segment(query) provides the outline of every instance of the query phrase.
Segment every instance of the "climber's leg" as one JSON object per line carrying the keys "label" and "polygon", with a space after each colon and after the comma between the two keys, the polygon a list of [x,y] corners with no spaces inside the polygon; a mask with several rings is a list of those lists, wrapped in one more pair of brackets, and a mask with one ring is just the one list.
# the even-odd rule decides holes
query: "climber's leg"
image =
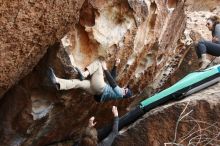
{"label": "climber's leg", "polygon": [[56,77],[56,80],[57,82],[60,86],[59,90],[64,90],[75,89],[79,88],[84,90],[90,93],[90,94],[94,94],[93,93],[91,89],[91,85],[89,80],[85,80],[81,81],[77,79],[70,79],[72,80],[63,79]]}
{"label": "climber's leg", "polygon": [[105,80],[104,82],[104,78],[102,66],[100,60],[97,60],[95,61],[87,67],[87,69],[89,72],[91,76],[91,81],[90,79],[91,85],[91,87],[96,94],[100,94],[102,93],[104,88],[106,85]]}

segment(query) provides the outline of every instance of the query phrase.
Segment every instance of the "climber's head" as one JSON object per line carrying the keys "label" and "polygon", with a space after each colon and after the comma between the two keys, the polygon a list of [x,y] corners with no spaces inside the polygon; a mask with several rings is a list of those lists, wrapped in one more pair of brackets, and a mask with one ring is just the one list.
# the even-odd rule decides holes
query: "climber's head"
{"label": "climber's head", "polygon": [[132,96],[132,92],[129,87],[128,85],[126,88],[122,88],[124,89],[123,94],[123,98],[128,98]]}
{"label": "climber's head", "polygon": [[211,32],[215,27],[216,25],[220,23],[220,18],[217,16],[212,16],[208,18],[207,21],[206,25]]}
{"label": "climber's head", "polygon": [[210,31],[213,30],[214,23],[210,20],[208,18],[206,25]]}
{"label": "climber's head", "polygon": [[81,139],[79,145],[80,146],[97,146],[97,140],[98,142],[97,134],[97,130],[93,127],[88,127],[84,129],[82,133]]}

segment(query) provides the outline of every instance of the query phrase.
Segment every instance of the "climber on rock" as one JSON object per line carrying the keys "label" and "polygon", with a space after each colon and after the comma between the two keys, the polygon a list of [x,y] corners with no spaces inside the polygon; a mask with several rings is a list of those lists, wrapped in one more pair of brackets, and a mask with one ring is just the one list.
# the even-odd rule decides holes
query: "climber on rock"
{"label": "climber on rock", "polygon": [[97,130],[93,127],[97,124],[96,123],[95,121],[94,123],[95,117],[91,117],[89,120],[88,126],[84,129],[81,136],[80,141],[78,145],[79,146],[111,146],[114,141],[115,138],[118,134],[118,126],[119,122],[118,111],[116,106],[113,106],[112,108],[112,112],[114,116],[114,122],[111,133],[104,139],[100,142],[98,144],[98,137]]}
{"label": "climber on rock", "polygon": [[[52,68],[49,68],[48,73],[48,75],[52,83],[56,88],[58,90],[66,90],[76,88],[74,89],[79,88],[83,89],[94,96],[94,99],[98,102],[128,98],[132,96],[132,92],[131,91],[128,87],[122,88],[118,86],[115,80],[116,74],[116,69],[119,63],[120,63],[120,59],[116,59],[116,61],[111,73],[107,70],[106,62],[99,59],[98,59],[92,63],[82,72],[79,69],[78,71],[80,75],[81,80],[79,79],[63,79],[56,77]],[[107,80],[109,84],[107,84],[104,80],[104,73]],[[90,80],[84,80],[89,76],[90,76]]]}
{"label": "climber on rock", "polygon": [[201,68],[199,69],[205,69],[211,62],[208,58],[207,60],[207,55],[205,54],[209,54],[215,56],[220,56],[220,18],[216,16],[213,16],[209,18],[208,17],[206,25],[211,32],[212,32],[212,41],[200,40],[196,48],[197,55],[199,59],[201,64]]}

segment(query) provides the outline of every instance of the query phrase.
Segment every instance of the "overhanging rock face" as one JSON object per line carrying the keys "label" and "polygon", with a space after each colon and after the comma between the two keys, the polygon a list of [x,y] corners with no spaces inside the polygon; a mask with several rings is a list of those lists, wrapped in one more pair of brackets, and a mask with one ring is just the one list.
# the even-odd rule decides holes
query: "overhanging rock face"
{"label": "overhanging rock face", "polygon": [[72,26],[78,21],[79,15],[79,11],[84,1],[71,0],[63,1],[31,1],[33,0],[27,1],[23,0],[19,1],[15,0],[16,1],[1,1],[0,9],[1,13],[0,20],[0,29],[1,33],[0,42],[0,60],[1,58],[0,67],[0,97],[13,85],[19,81],[22,78],[28,74],[39,61],[46,52],[48,46],[52,45],[64,36],[64,35],[69,29]]}
{"label": "overhanging rock face", "polygon": [[[218,1],[192,0],[150,0],[141,1],[121,0],[98,0],[72,1],[68,1],[58,1],[44,2],[28,1],[30,2],[21,1],[18,3],[6,1],[1,5],[1,9],[4,15],[0,18],[2,35],[0,39],[1,43],[0,81],[0,95],[2,95],[0,103],[0,121],[0,145],[9,145],[40,146],[58,142],[62,140],[77,140],[82,129],[87,123],[90,116],[96,116],[97,122],[97,128],[102,127],[112,119],[110,110],[112,105],[117,105],[121,115],[127,112],[127,110],[135,106],[141,99],[146,98],[155,92],[175,82],[189,72],[198,67],[195,52],[192,47],[192,40],[188,37],[192,29],[198,35],[197,39],[202,37],[206,39],[211,39],[211,34],[205,26],[205,19],[213,14],[219,14],[220,10]],[[48,85],[48,80],[46,71],[49,66],[53,68],[57,76],[63,78],[77,78],[77,75],[70,72],[70,61],[65,51],[71,52],[74,58],[74,64],[82,70],[99,56],[104,56],[110,69],[113,65],[115,58],[120,58],[121,62],[118,68],[118,74],[117,81],[121,86],[129,84],[134,92],[135,98],[104,103],[96,103],[92,96],[79,89],[74,89],[67,91],[58,91],[51,89]],[[161,132],[156,127],[152,131],[156,132],[149,139],[150,143],[145,142],[144,135],[140,139],[140,145],[145,143],[151,145],[156,145],[162,142],[172,142],[173,138],[173,134],[170,129],[167,134],[163,128],[163,134],[167,135],[164,141],[160,141]],[[185,101],[182,104],[178,103],[173,104],[168,111],[173,112],[173,117],[167,121],[172,120],[173,126],[179,116],[179,114],[185,106]],[[122,146],[126,137],[120,136],[116,143]],[[152,115],[152,121],[156,121],[160,117]],[[200,105],[196,103],[190,102],[189,107]],[[210,105],[206,101],[203,106]],[[162,117],[168,118],[164,112]],[[143,124],[150,121],[142,120]],[[148,129],[149,123],[144,126]],[[180,112],[173,110],[172,106]],[[63,144],[67,146],[72,142]],[[199,112],[203,109],[198,107]],[[146,129],[140,126],[139,129]],[[133,140],[129,142],[135,144]],[[153,138],[158,140],[154,142]],[[209,119],[209,117],[203,119]]]}
{"label": "overhanging rock face", "polygon": [[[176,6],[176,11],[169,12],[166,2],[156,1],[151,2],[147,1],[140,1],[136,2],[130,1],[112,1],[106,2],[96,0],[98,1],[88,1],[83,6],[80,17],[80,25],[76,26],[67,36],[71,43],[71,47],[70,48],[74,56],[75,64],[83,69],[86,66],[99,56],[104,56],[112,67],[113,62],[116,57],[120,58],[122,62],[119,67],[119,75],[118,80],[123,85],[128,83],[133,86],[136,92],[141,92],[143,88],[154,80],[157,80],[153,86],[153,88],[158,88],[163,85],[169,75],[173,73],[186,49],[182,46],[185,44],[180,41],[182,37],[186,23],[186,19],[184,11],[184,2],[179,2]],[[89,16],[91,19],[85,20],[85,16]],[[94,16],[95,20],[91,21]]]}

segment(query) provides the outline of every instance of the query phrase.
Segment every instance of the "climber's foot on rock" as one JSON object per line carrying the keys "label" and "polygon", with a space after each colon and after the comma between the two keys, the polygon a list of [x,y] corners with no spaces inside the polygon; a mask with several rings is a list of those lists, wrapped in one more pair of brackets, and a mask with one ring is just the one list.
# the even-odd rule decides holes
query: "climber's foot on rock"
{"label": "climber's foot on rock", "polygon": [[85,78],[79,68],[75,67],[74,67],[78,74],[79,76],[79,78],[82,82]]}
{"label": "climber's foot on rock", "polygon": [[52,87],[58,90],[59,90],[59,84],[56,80],[56,77],[52,68],[50,66],[47,72],[48,77],[50,81]]}

